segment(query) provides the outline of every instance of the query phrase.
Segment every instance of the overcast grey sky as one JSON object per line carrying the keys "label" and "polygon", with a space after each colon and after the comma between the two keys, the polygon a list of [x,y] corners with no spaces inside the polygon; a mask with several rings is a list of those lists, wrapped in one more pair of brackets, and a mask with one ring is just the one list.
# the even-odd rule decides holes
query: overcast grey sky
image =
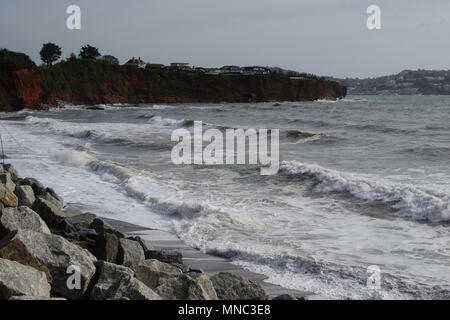
{"label": "overcast grey sky", "polygon": [[[43,42],[54,42],[62,47],[64,58],[72,52],[78,53],[81,45],[90,44],[99,47],[102,54],[111,54],[119,58],[122,63],[132,56],[140,56],[145,60],[155,63],[188,62],[195,66],[252,65],[276,66],[323,75],[361,77],[377,76],[396,73],[404,69],[450,69],[450,0],[275,0],[127,0],[0,0],[0,47],[27,53],[39,64],[39,52]],[[68,30],[66,26],[66,7],[72,4],[80,5],[82,12],[82,30]],[[366,8],[373,3],[381,7],[382,30],[368,30],[366,26]]]}

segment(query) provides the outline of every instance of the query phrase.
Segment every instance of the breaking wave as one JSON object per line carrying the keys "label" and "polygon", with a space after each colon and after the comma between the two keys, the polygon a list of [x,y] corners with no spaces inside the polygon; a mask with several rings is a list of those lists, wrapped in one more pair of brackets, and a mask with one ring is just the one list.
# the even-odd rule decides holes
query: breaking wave
{"label": "breaking wave", "polygon": [[450,193],[441,193],[434,191],[428,190],[411,185],[390,182],[386,180],[328,169],[314,164],[309,164],[296,161],[283,161],[280,166],[280,174],[298,177],[302,179],[310,181],[312,190],[321,193],[345,193],[362,200],[374,202],[376,201],[384,203],[401,215],[417,220],[436,222],[445,222],[450,221]]}

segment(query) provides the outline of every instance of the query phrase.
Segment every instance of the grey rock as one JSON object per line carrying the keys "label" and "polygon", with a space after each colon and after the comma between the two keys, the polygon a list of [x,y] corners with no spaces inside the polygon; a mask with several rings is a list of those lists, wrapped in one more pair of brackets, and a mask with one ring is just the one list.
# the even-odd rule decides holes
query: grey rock
{"label": "grey rock", "polygon": [[154,291],[161,296],[165,300],[217,300],[218,298],[215,290],[210,280],[206,275],[202,275],[194,279],[186,274],[182,274],[177,277],[163,278],[160,279],[160,285]]}
{"label": "grey rock", "polygon": [[266,290],[259,284],[240,276],[235,275],[226,272],[222,272],[211,277],[212,282],[216,291],[217,295],[220,300],[268,300],[269,296]]}
{"label": "grey rock", "polygon": [[32,207],[36,199],[34,195],[34,192],[30,185],[17,185],[14,191],[14,192],[18,198],[18,202],[19,206],[25,206]]}
{"label": "grey rock", "polygon": [[181,253],[176,251],[152,250],[148,250],[146,251],[145,252],[145,259],[154,259],[167,263],[172,264],[183,264],[182,255]]}
{"label": "grey rock", "polygon": [[15,184],[12,180],[11,176],[9,172],[4,172],[6,173],[0,173],[0,182],[8,187],[8,189],[13,190],[11,191],[15,190],[16,185]]}
{"label": "grey rock", "polygon": [[152,249],[151,246],[148,245],[141,237],[137,236],[133,236],[126,238],[137,242],[140,243],[141,247],[143,248],[144,252],[149,250]]}
{"label": "grey rock", "polygon": [[39,197],[46,200],[51,203],[59,209],[61,210],[63,208],[64,204],[63,200],[51,189],[48,188],[43,191],[43,192]]}
{"label": "grey rock", "polygon": [[176,277],[182,273],[180,269],[169,264],[158,261],[159,260],[145,260],[134,269],[136,278],[141,281],[149,287],[153,289],[157,287],[161,278],[165,278]]}
{"label": "grey rock", "polygon": [[6,208],[1,211],[0,216],[0,239],[13,231],[23,229],[49,234],[51,233],[45,222],[41,219],[39,215],[29,208],[24,206],[16,208]]}
{"label": "grey rock", "polygon": [[58,223],[62,221],[66,216],[63,211],[52,203],[42,197],[38,197],[34,203],[32,209],[41,216],[41,218],[45,221],[47,225],[51,228],[58,225]]}
{"label": "grey rock", "polygon": [[19,175],[15,168],[14,168],[12,164],[6,164],[2,166],[4,171],[9,173],[13,182],[17,182],[19,178]]}
{"label": "grey rock", "polygon": [[143,249],[139,243],[135,241],[127,239],[119,239],[119,246],[117,263],[133,269],[144,261],[145,258]]}
{"label": "grey rock", "polygon": [[67,218],[65,219],[73,225],[77,227],[88,229],[94,229],[89,226],[93,223],[92,222],[98,217],[95,214],[91,213],[82,213],[84,214],[71,215]]}
{"label": "grey rock", "polygon": [[94,249],[94,254],[98,260],[102,260],[113,263],[117,263],[117,258],[119,247],[119,238],[115,234],[109,233],[102,233],[97,236]]}
{"label": "grey rock", "polygon": [[0,300],[7,300],[14,296],[37,296],[46,298],[50,297],[50,286],[47,280],[45,273],[28,266],[23,265],[17,262],[0,258]]}
{"label": "grey rock", "polygon": [[45,188],[44,187],[37,179],[31,178],[27,178],[23,179],[19,179],[18,184],[23,185],[27,185],[31,186],[34,192],[35,196],[36,197],[37,197],[41,195],[45,192]]}
{"label": "grey rock", "polygon": [[126,235],[119,231],[115,229],[102,219],[97,218],[93,220],[93,221],[89,227],[90,228],[96,230],[98,234],[105,233],[111,233],[115,234],[118,238],[124,238],[127,236]]}
{"label": "grey rock", "polygon": [[[53,291],[62,296],[73,299],[77,299],[83,296],[96,269],[94,265],[95,257],[86,250],[76,245],[57,235],[40,233],[29,230],[20,230],[10,234],[1,241],[0,246],[0,257],[18,262],[32,267],[45,273]],[[68,266],[74,266],[79,267],[81,283],[80,289],[76,289],[70,290],[67,285],[67,281],[70,276],[67,272]]]}
{"label": "grey rock", "polygon": [[133,271],[127,267],[121,266],[104,261],[98,261],[96,264],[99,276],[97,281],[91,290],[90,299],[95,300],[161,300],[161,297],[140,281],[133,277]]}

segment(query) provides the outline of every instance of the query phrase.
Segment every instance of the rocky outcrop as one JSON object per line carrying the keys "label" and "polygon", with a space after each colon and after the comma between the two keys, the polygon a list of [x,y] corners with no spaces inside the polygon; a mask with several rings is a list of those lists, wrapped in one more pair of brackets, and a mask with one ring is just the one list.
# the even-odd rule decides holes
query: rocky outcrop
{"label": "rocky outcrop", "polygon": [[136,300],[161,300],[161,297],[140,281],[134,277],[133,271],[125,266],[121,266],[104,261],[100,261],[96,263],[98,271],[99,277],[91,291],[90,298],[93,300],[121,300],[125,299]]}
{"label": "rocky outcrop", "polygon": [[176,277],[182,273],[180,269],[176,267],[166,263],[154,259],[152,260],[146,260],[139,264],[135,269],[135,275],[137,279],[138,279],[151,288],[155,288],[159,285],[160,279],[165,278]]}
{"label": "rocky outcrop", "polygon": [[43,298],[50,298],[50,286],[47,281],[46,274],[31,267],[16,262],[3,259],[0,258],[0,300],[7,300],[12,297],[21,296],[33,296]]}
{"label": "rocky outcrop", "polygon": [[[51,300],[74,299],[113,300],[206,300],[229,299],[260,300],[267,299],[268,295],[263,287],[247,279],[227,273],[221,273],[210,278],[200,270],[196,270],[183,263],[181,252],[155,250],[138,236],[129,236],[115,229],[95,214],[69,210],[62,210],[63,201],[52,189],[46,188],[38,181],[31,178],[21,179],[11,165],[0,165],[0,173],[6,174],[0,193],[4,188],[6,196],[7,183],[16,190],[21,206],[4,207],[0,213],[0,300]],[[291,296],[281,296],[277,299],[290,300]]]}
{"label": "rocky outcrop", "polygon": [[154,290],[165,300],[217,300],[217,295],[211,282],[206,275],[201,275],[196,278],[193,278],[185,274],[183,274],[177,277],[163,278],[160,279],[160,285]]}
{"label": "rocky outcrop", "polygon": [[33,207],[32,207],[34,211],[38,213],[48,226],[52,227],[57,226],[59,222],[66,218],[66,214],[59,208],[53,203],[39,196],[34,203]]}
{"label": "rocky outcrop", "polygon": [[[65,239],[57,235],[41,233],[29,230],[19,230],[0,241],[0,257],[2,258],[16,261],[42,271],[46,274],[47,278],[51,285],[53,291],[65,297],[74,299],[81,298],[87,290],[90,281],[96,270],[94,264],[95,258],[85,250],[71,243]],[[80,277],[80,287],[76,289],[69,289],[67,284],[68,276],[68,268],[71,266],[78,268]]]}
{"label": "rocky outcrop", "polygon": [[145,257],[144,252],[139,242],[134,241],[129,239],[119,239],[119,248],[117,258],[117,263],[133,269],[144,261]]}
{"label": "rocky outcrop", "polygon": [[18,198],[18,203],[21,207],[22,206],[32,207],[36,199],[34,195],[34,192],[31,186],[27,185],[18,185],[17,187],[16,185],[14,192]]}
{"label": "rocky outcrop", "polygon": [[0,216],[0,238],[1,238],[14,231],[19,230],[30,230],[46,234],[50,234],[51,233],[49,229],[45,223],[40,217],[40,216],[27,206],[22,206],[17,208],[6,208],[1,211]]}
{"label": "rocky outcrop", "polygon": [[264,288],[260,285],[254,282],[244,278],[240,276],[235,275],[226,272],[222,272],[210,278],[212,282],[216,291],[217,295],[220,300],[265,300],[269,299],[269,296]]}

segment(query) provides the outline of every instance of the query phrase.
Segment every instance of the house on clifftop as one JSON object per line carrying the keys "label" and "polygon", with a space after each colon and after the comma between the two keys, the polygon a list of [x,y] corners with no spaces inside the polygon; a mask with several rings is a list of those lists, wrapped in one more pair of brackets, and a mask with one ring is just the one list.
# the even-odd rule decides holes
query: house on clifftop
{"label": "house on clifftop", "polygon": [[143,60],[142,61],[140,57],[136,59],[134,57],[128,61],[125,65],[135,66],[135,67],[143,69],[145,68],[147,64]]}

